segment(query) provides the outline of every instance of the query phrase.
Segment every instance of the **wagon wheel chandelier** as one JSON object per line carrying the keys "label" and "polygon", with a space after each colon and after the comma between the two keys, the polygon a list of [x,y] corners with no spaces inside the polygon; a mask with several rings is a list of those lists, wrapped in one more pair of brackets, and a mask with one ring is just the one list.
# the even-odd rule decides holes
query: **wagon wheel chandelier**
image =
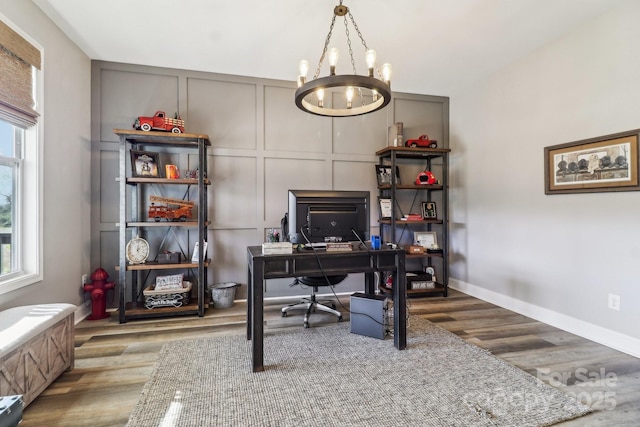
{"label": "wagon wheel chandelier", "polygon": [[[299,65],[298,88],[295,94],[295,104],[303,111],[321,116],[338,117],[347,117],[367,114],[378,110],[386,106],[391,100],[390,82],[391,74],[391,64],[385,63],[379,71],[376,67],[376,52],[368,47],[350,11],[340,0],[340,4],[334,8],[334,13],[330,27],[316,71],[312,79],[307,82],[307,74],[309,70],[309,61],[301,60]],[[335,22],[338,16],[343,17],[349,54],[354,74],[336,75],[336,68],[339,52],[337,48],[329,46]],[[368,70],[368,75],[357,75],[348,25],[350,20],[366,51],[365,58]],[[342,93],[346,102],[343,108],[337,108],[336,101],[342,103],[342,97],[336,97],[331,101],[331,105],[325,105],[325,96],[327,91],[331,93]],[[329,77],[319,77],[323,62],[326,56],[329,63]]]}

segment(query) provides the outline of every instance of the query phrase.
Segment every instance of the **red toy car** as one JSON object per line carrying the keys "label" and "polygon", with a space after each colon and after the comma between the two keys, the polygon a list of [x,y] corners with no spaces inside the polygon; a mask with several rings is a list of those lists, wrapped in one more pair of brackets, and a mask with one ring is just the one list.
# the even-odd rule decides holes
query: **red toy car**
{"label": "red toy car", "polygon": [[176,113],[176,117],[172,119],[166,116],[164,111],[157,111],[153,117],[147,117],[141,116],[136,119],[132,127],[137,130],[141,130],[147,132],[152,130],[159,131],[165,131],[175,133],[184,133],[184,126],[185,122]]}
{"label": "red toy car", "polygon": [[429,139],[428,135],[424,134],[419,137],[420,138],[414,139],[409,139],[404,143],[408,147],[420,147],[433,148],[437,148],[437,141]]}

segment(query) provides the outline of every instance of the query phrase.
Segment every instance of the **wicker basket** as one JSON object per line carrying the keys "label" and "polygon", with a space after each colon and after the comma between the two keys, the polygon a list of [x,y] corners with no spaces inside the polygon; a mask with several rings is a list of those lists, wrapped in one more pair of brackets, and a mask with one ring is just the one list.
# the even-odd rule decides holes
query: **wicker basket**
{"label": "wicker basket", "polygon": [[189,303],[190,299],[190,294],[192,287],[192,283],[188,281],[182,281],[183,290],[170,290],[154,291],[155,285],[150,285],[144,289],[143,294],[145,298],[145,307],[149,309],[164,307],[180,307]]}

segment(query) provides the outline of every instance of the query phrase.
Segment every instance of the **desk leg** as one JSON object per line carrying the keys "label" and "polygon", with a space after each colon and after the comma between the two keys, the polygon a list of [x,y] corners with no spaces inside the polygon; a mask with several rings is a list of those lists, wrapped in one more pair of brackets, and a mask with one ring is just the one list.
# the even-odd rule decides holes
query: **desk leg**
{"label": "desk leg", "polygon": [[260,261],[253,264],[253,279],[250,286],[252,290],[250,299],[251,303],[251,322],[252,350],[252,362],[253,372],[260,372],[264,371],[263,351],[264,329],[264,309],[263,305],[264,281],[264,263]]}
{"label": "desk leg", "polygon": [[246,332],[247,340],[252,340],[252,329],[253,309],[252,305],[253,297],[253,274],[252,276],[253,267],[251,258],[250,256],[248,261],[247,276],[247,321],[247,330]]}
{"label": "desk leg", "polygon": [[375,292],[375,287],[374,282],[375,284],[374,277],[374,273],[366,273],[364,274],[365,282],[365,293],[368,294],[373,295]]}
{"label": "desk leg", "polygon": [[405,261],[405,256],[404,252],[396,253],[396,261],[395,282],[393,288],[394,314],[394,345],[398,350],[402,350],[406,348],[406,328],[407,324],[406,313],[406,284]]}

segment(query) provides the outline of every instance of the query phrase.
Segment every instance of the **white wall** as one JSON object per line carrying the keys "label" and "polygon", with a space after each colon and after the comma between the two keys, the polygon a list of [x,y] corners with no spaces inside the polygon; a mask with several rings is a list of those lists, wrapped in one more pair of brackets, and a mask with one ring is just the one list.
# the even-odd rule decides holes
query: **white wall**
{"label": "white wall", "polygon": [[[640,128],[638,105],[640,98],[640,25],[640,2],[629,1],[487,79],[451,97],[452,190],[451,194],[452,230],[452,275],[455,287],[552,324],[640,356],[640,228],[639,224],[640,192],[544,195],[543,147]],[[621,296],[621,310],[617,312],[607,308],[608,292]]]}
{"label": "white wall", "polygon": [[42,170],[44,179],[43,217],[44,268],[42,281],[17,291],[0,296],[0,309],[18,305],[53,302],[82,303],[84,297],[80,289],[80,278],[83,273],[89,273],[90,167],[90,60],[30,1],[0,0],[0,12],[43,47],[44,99],[43,114],[41,118],[44,122]]}

